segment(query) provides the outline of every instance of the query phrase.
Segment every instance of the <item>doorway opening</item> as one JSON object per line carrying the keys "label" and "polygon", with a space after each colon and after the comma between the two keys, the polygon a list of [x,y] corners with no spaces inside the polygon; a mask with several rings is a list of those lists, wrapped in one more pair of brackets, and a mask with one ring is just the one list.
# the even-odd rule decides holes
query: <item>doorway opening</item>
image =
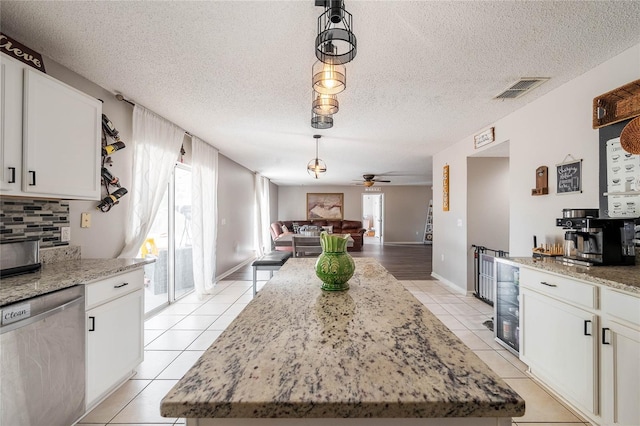
{"label": "doorway opening", "polygon": [[363,244],[384,244],[384,194],[368,194],[364,193],[362,196],[362,204],[363,226],[366,230],[363,239]]}

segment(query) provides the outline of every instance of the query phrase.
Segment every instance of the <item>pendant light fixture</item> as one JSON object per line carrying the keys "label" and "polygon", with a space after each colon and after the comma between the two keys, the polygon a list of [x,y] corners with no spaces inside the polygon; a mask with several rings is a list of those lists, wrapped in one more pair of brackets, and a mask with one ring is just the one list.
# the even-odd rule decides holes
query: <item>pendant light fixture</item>
{"label": "pendant light fixture", "polygon": [[[318,33],[315,41],[316,51],[316,56],[320,62],[336,65],[345,64],[351,61],[355,58],[357,50],[357,44],[356,37],[352,30],[352,15],[345,9],[343,0],[316,0],[316,5],[322,6],[326,7],[325,12],[320,15],[318,19]],[[334,50],[325,48],[329,44],[337,48]]]}
{"label": "pendant light fixture", "polygon": [[[346,67],[341,64],[325,63],[321,61],[316,61],[312,68],[312,86],[315,92],[322,94],[333,95],[337,94],[345,90],[346,86]],[[323,51],[336,53],[337,49],[330,41],[322,46]]]}
{"label": "pendant light fixture", "polygon": [[333,119],[332,115],[321,115],[315,114],[312,110],[311,127],[317,129],[328,129],[333,127]]}
{"label": "pendant light fixture", "polygon": [[326,172],[327,168],[325,162],[318,158],[318,142],[322,135],[312,135],[316,142],[316,157],[309,162],[307,168],[308,173],[313,177],[317,179]]}
{"label": "pendant light fixture", "polygon": [[312,105],[312,109],[315,114],[320,115],[332,115],[337,113],[339,109],[339,103],[336,95],[323,94],[313,91]]}

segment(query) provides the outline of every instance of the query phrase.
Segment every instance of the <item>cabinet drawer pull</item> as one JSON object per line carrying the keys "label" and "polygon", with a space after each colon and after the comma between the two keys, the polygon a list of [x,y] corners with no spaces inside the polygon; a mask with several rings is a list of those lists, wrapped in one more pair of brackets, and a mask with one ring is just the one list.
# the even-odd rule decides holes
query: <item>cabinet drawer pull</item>
{"label": "cabinet drawer pull", "polygon": [[610,341],[607,341],[607,336],[606,338],[607,332],[611,329],[607,328],[603,328],[602,331],[602,343],[603,345],[607,345],[611,344]]}
{"label": "cabinet drawer pull", "polygon": [[95,317],[93,316],[89,316],[89,321],[90,319],[91,323],[90,327],[88,331],[95,331]]}
{"label": "cabinet drawer pull", "polygon": [[591,332],[588,331],[588,329],[591,324],[591,320],[584,320],[584,335],[586,336],[590,336],[592,335]]}
{"label": "cabinet drawer pull", "polygon": [[29,171],[29,173],[31,176],[31,183],[30,181],[29,186],[35,186],[36,184],[36,171]]}
{"label": "cabinet drawer pull", "polygon": [[118,285],[114,285],[114,288],[121,288],[128,285],[130,283],[126,282],[125,283]]}
{"label": "cabinet drawer pull", "polygon": [[15,183],[15,176],[16,168],[14,167],[8,167],[8,168],[11,172],[11,177],[9,179],[8,183]]}
{"label": "cabinet drawer pull", "polygon": [[553,287],[557,287],[557,285],[556,284],[552,284],[542,281],[540,283],[546,286]]}

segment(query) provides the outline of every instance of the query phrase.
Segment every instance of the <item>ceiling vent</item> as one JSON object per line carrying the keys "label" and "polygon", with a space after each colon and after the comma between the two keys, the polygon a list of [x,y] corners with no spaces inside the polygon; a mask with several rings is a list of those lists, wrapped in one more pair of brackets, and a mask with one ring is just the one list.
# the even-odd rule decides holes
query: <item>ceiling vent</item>
{"label": "ceiling vent", "polygon": [[549,78],[543,77],[526,77],[522,78],[514,83],[509,87],[502,92],[495,96],[494,95],[494,99],[514,99],[519,97],[527,93],[540,85],[550,79]]}

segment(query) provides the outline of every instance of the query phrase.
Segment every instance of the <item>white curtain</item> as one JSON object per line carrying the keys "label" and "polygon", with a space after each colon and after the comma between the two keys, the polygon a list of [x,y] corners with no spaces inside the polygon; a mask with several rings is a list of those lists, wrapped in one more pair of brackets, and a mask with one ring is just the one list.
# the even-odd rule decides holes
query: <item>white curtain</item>
{"label": "white curtain", "polygon": [[269,229],[270,225],[270,213],[269,186],[270,182],[268,178],[262,177],[259,173],[255,173],[255,221],[256,219],[255,231],[256,253],[260,256],[271,251],[271,238]]}
{"label": "white curtain", "polygon": [[133,128],[132,143],[134,152],[133,157],[133,172],[132,183],[130,187],[129,219],[126,230],[125,245],[119,256],[125,258],[135,257],[145,239],[154,220],[160,204],[167,189],[169,180],[179,153],[185,132],[177,126],[143,107],[135,105],[133,115]]}
{"label": "white curtain", "polygon": [[193,266],[195,290],[197,295],[210,294],[214,287],[216,268],[217,216],[218,151],[214,148],[196,137],[192,137],[192,224]]}

